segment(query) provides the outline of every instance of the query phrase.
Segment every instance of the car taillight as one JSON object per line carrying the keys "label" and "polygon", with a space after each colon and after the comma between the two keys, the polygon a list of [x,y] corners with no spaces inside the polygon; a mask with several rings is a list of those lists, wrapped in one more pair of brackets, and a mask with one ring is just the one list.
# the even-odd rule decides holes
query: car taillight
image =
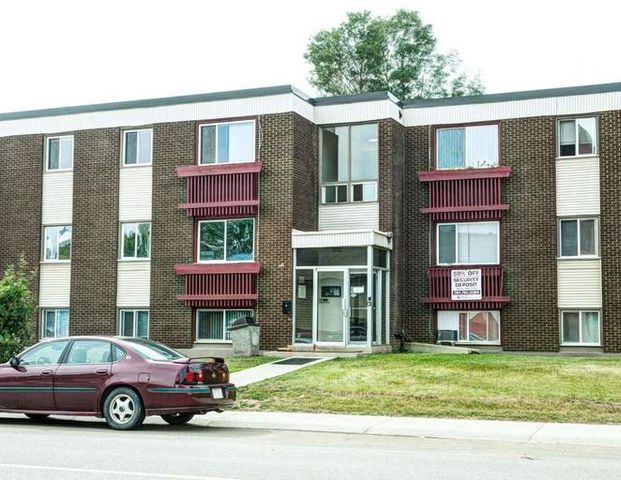
{"label": "car taillight", "polygon": [[204,377],[203,373],[201,369],[196,370],[188,366],[183,373],[179,376],[183,379],[181,383],[186,384],[200,384],[204,383]]}

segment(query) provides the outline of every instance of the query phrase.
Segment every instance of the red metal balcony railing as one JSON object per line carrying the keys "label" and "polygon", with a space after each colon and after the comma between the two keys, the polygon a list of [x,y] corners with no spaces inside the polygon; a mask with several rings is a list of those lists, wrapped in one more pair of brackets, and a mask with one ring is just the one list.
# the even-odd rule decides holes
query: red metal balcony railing
{"label": "red metal balcony railing", "polygon": [[261,266],[258,262],[250,262],[246,263],[194,264],[176,265],[176,274],[185,276],[184,294],[178,295],[177,299],[192,307],[229,308],[250,308],[255,306],[258,298],[257,279]]}
{"label": "red metal balcony railing", "polygon": [[497,220],[501,218],[503,212],[510,207],[502,202],[502,196],[501,181],[510,175],[511,167],[495,167],[497,168],[460,170],[440,170],[419,172],[419,180],[429,184],[429,206],[419,210],[423,213],[428,213],[433,221],[461,221],[484,220]]}
{"label": "red metal balcony railing", "polygon": [[[469,265],[467,266],[435,267],[431,267],[428,272],[429,288],[429,296],[424,299],[423,302],[429,304],[432,308],[442,310],[465,310],[498,309],[509,302],[510,298],[504,295],[504,271],[502,266],[475,266]],[[481,300],[452,300],[451,295],[451,270],[481,269],[481,284],[482,296]]]}
{"label": "red metal balcony railing", "polygon": [[177,176],[187,178],[187,192],[186,202],[179,207],[185,209],[188,215],[196,217],[232,217],[256,215],[259,203],[258,184],[258,176],[262,166],[261,162],[214,165],[201,165],[183,166],[177,168]]}

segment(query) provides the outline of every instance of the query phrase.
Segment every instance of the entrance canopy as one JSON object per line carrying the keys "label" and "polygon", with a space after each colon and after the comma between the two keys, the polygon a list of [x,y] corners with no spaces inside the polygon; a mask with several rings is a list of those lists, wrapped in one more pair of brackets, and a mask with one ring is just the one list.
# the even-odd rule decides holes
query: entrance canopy
{"label": "entrance canopy", "polygon": [[375,230],[342,230],[320,231],[307,232],[292,230],[292,246],[294,249],[305,248],[355,247],[373,246],[388,250],[392,250],[392,236],[393,235]]}

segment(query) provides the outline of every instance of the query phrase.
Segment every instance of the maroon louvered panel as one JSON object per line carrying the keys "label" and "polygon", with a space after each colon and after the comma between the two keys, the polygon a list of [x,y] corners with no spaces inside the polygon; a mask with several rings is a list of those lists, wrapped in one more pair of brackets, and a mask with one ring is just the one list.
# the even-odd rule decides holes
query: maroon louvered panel
{"label": "maroon louvered panel", "polygon": [[[429,296],[422,300],[433,308],[441,310],[464,310],[499,309],[510,301],[510,297],[504,296],[503,287],[503,267],[499,266],[458,266],[454,267],[431,267],[428,272],[429,288]],[[481,275],[482,299],[475,301],[453,301],[451,298],[451,271],[459,269],[478,269],[481,268]]]}

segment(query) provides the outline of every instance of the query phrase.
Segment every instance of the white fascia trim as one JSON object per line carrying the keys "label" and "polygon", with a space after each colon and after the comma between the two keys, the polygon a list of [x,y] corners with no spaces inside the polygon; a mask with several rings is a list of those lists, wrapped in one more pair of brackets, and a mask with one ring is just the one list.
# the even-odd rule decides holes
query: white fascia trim
{"label": "white fascia trim", "polygon": [[292,248],[321,248],[371,246],[375,246],[389,250],[392,250],[392,241],[391,234],[374,230],[338,230],[322,231],[304,232],[296,230],[292,230]]}
{"label": "white fascia trim", "polygon": [[327,125],[359,122],[374,121],[382,119],[391,118],[401,123],[400,114],[400,107],[392,101],[388,99],[370,101],[344,104],[316,106],[314,109],[314,122],[318,125]]}
{"label": "white fascia trim", "polygon": [[403,110],[403,123],[407,126],[416,126],[454,124],[496,120],[503,119],[548,116],[581,115],[604,111],[621,109],[621,91],[596,94],[566,96],[502,102],[445,106],[436,106],[425,108],[411,108]]}

